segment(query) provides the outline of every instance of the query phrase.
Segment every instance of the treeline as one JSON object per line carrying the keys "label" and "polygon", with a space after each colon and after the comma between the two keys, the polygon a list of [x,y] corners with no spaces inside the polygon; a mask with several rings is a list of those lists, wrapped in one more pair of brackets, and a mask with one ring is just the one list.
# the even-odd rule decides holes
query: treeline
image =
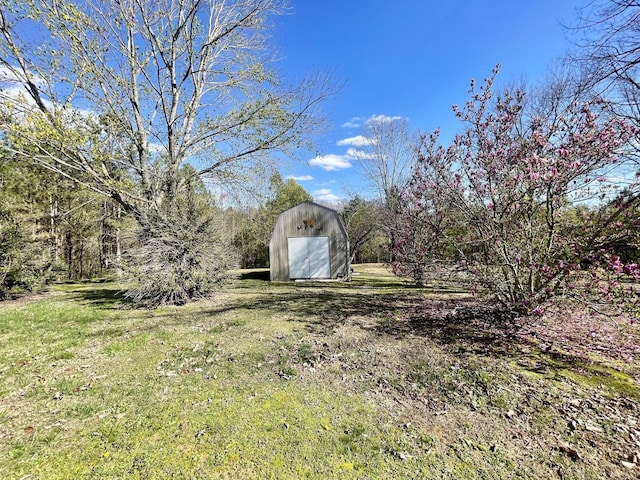
{"label": "treeline", "polygon": [[[140,228],[135,219],[113,200],[84,188],[78,184],[23,161],[17,161],[5,156],[0,163],[0,300],[41,288],[52,281],[89,279],[106,272],[122,272],[130,270],[132,259],[143,246],[140,242]],[[230,265],[239,268],[263,268],[269,266],[268,250],[271,233],[277,217],[281,212],[306,200],[313,200],[312,196],[293,179],[283,180],[279,174],[271,176],[269,191],[264,201],[249,207],[223,207],[217,205],[215,195],[194,175],[190,192],[202,201],[200,214],[206,213],[216,218],[216,225],[224,231],[227,244],[224,249],[230,260]],[[367,200],[357,197],[334,207],[338,209],[350,236],[352,262],[382,262],[386,260],[385,239],[379,224],[377,201]],[[217,239],[210,238],[210,247],[214,248]],[[200,241],[207,249],[207,238]]]}
{"label": "treeline", "polygon": [[4,155],[0,162],[0,299],[22,291],[29,291],[53,280],[67,279],[74,280],[89,278],[111,268],[121,260],[122,253],[132,242],[132,223],[121,207],[110,199],[87,190],[76,183],[62,178],[34,165],[21,161],[13,160]]}

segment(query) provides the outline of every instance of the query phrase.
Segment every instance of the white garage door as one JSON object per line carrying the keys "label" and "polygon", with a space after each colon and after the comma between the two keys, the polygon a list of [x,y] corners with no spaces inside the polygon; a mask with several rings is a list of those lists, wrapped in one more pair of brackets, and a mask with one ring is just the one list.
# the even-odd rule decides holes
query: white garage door
{"label": "white garage door", "polygon": [[330,278],[331,272],[330,266],[329,243],[329,237],[294,237],[288,239],[289,270],[291,279],[316,279]]}

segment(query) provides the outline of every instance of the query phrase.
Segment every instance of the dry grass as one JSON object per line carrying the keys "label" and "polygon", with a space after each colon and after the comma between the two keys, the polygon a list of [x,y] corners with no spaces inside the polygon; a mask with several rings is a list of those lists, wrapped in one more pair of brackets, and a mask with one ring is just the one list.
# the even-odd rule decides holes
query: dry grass
{"label": "dry grass", "polygon": [[640,406],[638,328],[627,323],[612,325],[586,315],[517,320],[455,288],[413,289],[378,266],[361,266],[351,283],[270,284],[248,273],[211,301],[153,311],[128,309],[119,302],[115,285],[109,283],[66,286],[58,295],[29,303],[0,306],[0,476],[7,478],[584,478],[636,479],[640,471]]}

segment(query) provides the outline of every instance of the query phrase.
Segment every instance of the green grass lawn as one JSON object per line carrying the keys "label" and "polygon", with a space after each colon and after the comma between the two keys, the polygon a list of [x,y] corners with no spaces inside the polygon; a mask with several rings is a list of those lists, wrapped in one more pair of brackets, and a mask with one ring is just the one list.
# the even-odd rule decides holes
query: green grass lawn
{"label": "green grass lawn", "polygon": [[640,468],[634,456],[640,448],[638,357],[624,362],[603,357],[599,362],[572,357],[559,347],[551,349],[505,325],[491,308],[455,289],[412,289],[380,268],[360,267],[351,283],[271,283],[248,276],[234,281],[215,298],[181,307],[152,310],[133,309],[119,299],[117,283],[107,281],[60,285],[42,299],[0,304],[0,479],[80,479],[84,478],[181,479],[236,478],[240,479],[355,478],[637,478]]}

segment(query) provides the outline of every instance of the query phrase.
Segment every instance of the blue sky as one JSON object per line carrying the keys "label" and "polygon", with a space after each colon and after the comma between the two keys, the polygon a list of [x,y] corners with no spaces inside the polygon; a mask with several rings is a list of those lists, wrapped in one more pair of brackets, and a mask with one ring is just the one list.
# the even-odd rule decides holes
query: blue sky
{"label": "blue sky", "polygon": [[441,127],[443,138],[451,138],[461,126],[452,115],[451,104],[466,102],[470,79],[485,79],[497,63],[502,64],[497,84],[525,80],[532,85],[541,80],[545,72],[570,46],[567,32],[561,25],[574,23],[577,9],[587,0],[541,0],[529,1],[505,0],[292,0],[294,14],[278,18],[274,41],[283,58],[277,67],[286,74],[298,79],[308,72],[333,71],[337,80],[345,85],[338,96],[324,106],[332,121],[331,131],[318,140],[320,159],[310,153],[289,173],[319,201],[333,201],[346,198],[353,193],[368,194],[363,180],[354,162],[347,156],[347,147],[337,145],[342,140],[359,135],[362,122],[375,115],[399,116],[408,120],[411,130],[430,131]]}

